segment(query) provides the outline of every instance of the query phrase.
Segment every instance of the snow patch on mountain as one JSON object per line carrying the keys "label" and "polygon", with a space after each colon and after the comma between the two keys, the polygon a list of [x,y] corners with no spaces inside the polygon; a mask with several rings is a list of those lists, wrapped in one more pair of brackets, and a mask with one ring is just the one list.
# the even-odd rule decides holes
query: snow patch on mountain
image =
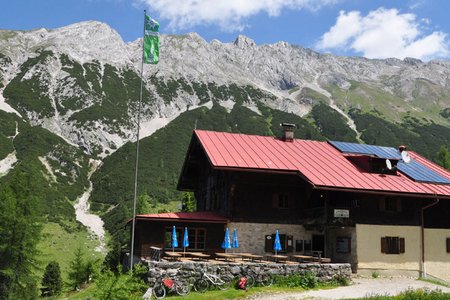
{"label": "snow patch on mountain", "polygon": [[17,151],[14,151],[6,156],[4,159],[0,161],[0,178],[8,174],[8,173],[14,166],[17,161],[16,152]]}
{"label": "snow patch on mountain", "polygon": [[39,160],[43,165],[47,171],[48,175],[50,175],[50,177],[46,176],[47,179],[53,181],[51,182],[56,182],[57,180],[57,179],[46,157],[43,157],[39,156],[38,158]]}
{"label": "snow patch on mountain", "polygon": [[2,110],[9,113],[14,113],[20,117],[21,118],[22,118],[21,114],[16,110],[13,108],[8,104],[6,102],[3,96],[3,90],[0,90],[0,110]]}

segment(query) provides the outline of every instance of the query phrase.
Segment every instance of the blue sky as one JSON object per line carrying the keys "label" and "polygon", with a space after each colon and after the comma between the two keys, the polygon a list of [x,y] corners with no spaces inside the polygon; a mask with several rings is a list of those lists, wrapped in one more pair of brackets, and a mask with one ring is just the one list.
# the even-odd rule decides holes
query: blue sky
{"label": "blue sky", "polygon": [[442,0],[322,0],[63,0],[0,0],[0,29],[26,30],[43,27],[48,28],[55,28],[86,20],[98,20],[106,23],[119,32],[125,41],[131,41],[142,36],[143,10],[160,22],[161,33],[180,34],[195,31],[207,40],[217,39],[223,42],[232,42],[239,33],[251,37],[258,44],[272,43],[284,41],[319,51],[341,55],[362,56],[372,58],[403,57],[413,57],[425,60],[436,59],[446,59],[450,57],[449,44],[450,22],[448,16],[450,9],[450,1]]}

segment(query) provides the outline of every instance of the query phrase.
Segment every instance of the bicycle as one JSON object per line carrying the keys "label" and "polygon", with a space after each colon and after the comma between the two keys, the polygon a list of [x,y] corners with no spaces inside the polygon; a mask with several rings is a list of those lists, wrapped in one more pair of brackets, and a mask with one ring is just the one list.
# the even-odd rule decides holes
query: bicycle
{"label": "bicycle", "polygon": [[210,286],[211,285],[218,287],[221,290],[225,290],[229,289],[232,283],[232,281],[230,277],[224,276],[222,278],[216,275],[207,273],[206,272],[202,272],[200,277],[194,284],[194,289],[198,292],[204,293]]}
{"label": "bicycle", "polygon": [[260,285],[266,287],[270,287],[273,283],[273,277],[268,274],[261,273],[257,273],[253,270],[249,269],[248,271],[244,273],[244,275],[247,279],[247,285],[249,288],[256,285]]}
{"label": "bicycle", "polygon": [[168,291],[175,291],[178,295],[183,296],[187,295],[190,291],[190,285],[188,282],[179,279],[175,276],[170,277],[166,274],[160,277],[155,283],[153,287],[153,294],[156,299],[164,299]]}

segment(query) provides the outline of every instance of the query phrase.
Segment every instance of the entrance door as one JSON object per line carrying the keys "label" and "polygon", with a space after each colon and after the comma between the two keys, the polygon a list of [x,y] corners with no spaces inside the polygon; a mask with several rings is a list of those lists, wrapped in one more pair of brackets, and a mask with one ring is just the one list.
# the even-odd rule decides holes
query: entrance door
{"label": "entrance door", "polygon": [[324,235],[312,235],[312,251],[321,251],[321,255],[323,256],[325,247],[325,242]]}

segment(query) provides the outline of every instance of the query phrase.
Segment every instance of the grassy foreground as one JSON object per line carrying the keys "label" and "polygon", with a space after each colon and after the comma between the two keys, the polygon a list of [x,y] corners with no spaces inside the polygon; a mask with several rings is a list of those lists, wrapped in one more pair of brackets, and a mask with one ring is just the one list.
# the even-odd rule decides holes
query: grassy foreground
{"label": "grassy foreground", "polygon": [[63,281],[67,281],[67,276],[69,269],[70,262],[74,259],[76,248],[81,247],[84,257],[90,260],[103,260],[104,255],[101,253],[94,250],[99,245],[99,241],[88,232],[84,227],[80,226],[71,232],[69,232],[56,223],[49,222],[44,225],[42,232],[42,239],[38,245],[40,256],[38,260],[40,268],[35,274],[41,279],[47,263],[54,260],[58,262],[61,268],[61,273]]}

